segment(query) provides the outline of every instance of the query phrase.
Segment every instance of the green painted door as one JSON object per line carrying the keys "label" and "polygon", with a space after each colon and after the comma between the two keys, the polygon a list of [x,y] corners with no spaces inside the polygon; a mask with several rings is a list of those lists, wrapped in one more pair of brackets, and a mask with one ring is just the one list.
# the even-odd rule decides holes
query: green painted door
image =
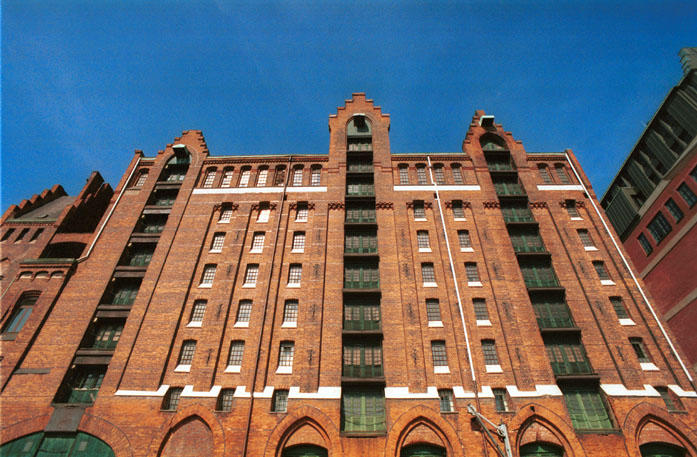
{"label": "green painted door", "polygon": [[544,443],[535,442],[522,446],[520,450],[520,457],[564,457],[563,449],[555,445]]}
{"label": "green painted door", "polygon": [[401,453],[401,457],[446,457],[446,453],[445,449],[439,446],[429,445],[424,444],[420,445],[412,445],[402,448]]}
{"label": "green painted door", "polygon": [[282,457],[327,457],[328,455],[327,450],[321,447],[312,445],[295,445],[297,446],[292,446],[283,450]]}
{"label": "green painted door", "polygon": [[641,446],[640,447],[642,457],[684,457],[686,453],[685,449],[668,443],[648,443]]}

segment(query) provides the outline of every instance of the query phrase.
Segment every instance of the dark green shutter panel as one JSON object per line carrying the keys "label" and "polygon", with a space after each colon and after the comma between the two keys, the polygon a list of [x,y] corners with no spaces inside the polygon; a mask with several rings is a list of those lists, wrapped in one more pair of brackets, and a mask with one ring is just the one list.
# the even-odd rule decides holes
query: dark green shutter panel
{"label": "dark green shutter panel", "polygon": [[401,454],[400,457],[446,457],[445,449],[441,447],[432,445],[425,445],[427,444],[420,445],[412,445],[405,447],[401,450]]}
{"label": "dark green shutter panel", "polygon": [[560,447],[550,444],[546,443],[534,442],[521,447],[520,452],[520,457],[563,457],[563,451]]}
{"label": "dark green shutter panel", "polygon": [[93,436],[83,433],[78,433],[75,445],[71,453],[70,457],[114,457],[114,453],[110,447],[103,441]]}
{"label": "dark green shutter panel", "polygon": [[39,457],[68,457],[68,456],[75,441],[74,437],[62,436],[46,436],[41,444],[38,452],[35,456]]}
{"label": "dark green shutter panel", "polygon": [[631,179],[632,185],[639,189],[643,194],[647,198],[652,193],[655,188],[653,184],[648,178],[643,169],[636,160],[630,159],[626,167],[627,173]]}
{"label": "dark green shutter panel", "polygon": [[666,443],[659,443],[648,443],[640,446],[641,457],[682,457],[686,456],[686,450],[674,445]]}
{"label": "dark green shutter panel", "polygon": [[327,457],[327,450],[318,446],[310,445],[297,445],[284,449],[282,453],[282,457]]}
{"label": "dark green shutter panel", "polygon": [[14,440],[0,447],[0,457],[32,457],[36,452],[43,436],[43,433],[35,433]]}

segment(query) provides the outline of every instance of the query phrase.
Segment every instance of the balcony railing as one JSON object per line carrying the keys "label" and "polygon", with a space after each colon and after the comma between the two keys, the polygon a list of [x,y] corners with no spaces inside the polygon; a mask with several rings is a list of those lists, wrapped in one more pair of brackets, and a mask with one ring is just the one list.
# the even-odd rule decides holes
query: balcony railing
{"label": "balcony railing", "polygon": [[523,269],[523,276],[527,288],[555,288],[560,286],[560,285],[556,276],[551,268],[541,269],[534,269],[530,268],[528,269]]}
{"label": "balcony railing", "polygon": [[588,360],[583,360],[581,361],[570,362],[568,361],[557,361],[551,362],[551,364],[553,371],[556,376],[585,375],[594,373]]}
{"label": "balcony railing", "polygon": [[502,196],[519,196],[526,195],[526,193],[522,186],[518,183],[494,183],[495,188],[497,195]]}
{"label": "balcony railing", "polygon": [[356,236],[347,236],[345,240],[345,253],[360,253],[364,254],[373,253],[377,253],[377,238],[374,236],[366,236],[362,237]]}
{"label": "balcony railing", "polygon": [[508,162],[489,162],[487,164],[489,171],[516,171],[515,167],[512,163]]}
{"label": "balcony railing", "polygon": [[345,222],[350,223],[376,223],[376,214],[375,209],[354,209],[348,208],[346,212],[346,217]]}
{"label": "balcony railing", "polygon": [[502,210],[505,223],[528,222],[535,222],[532,212],[527,208],[514,209],[506,208]]}
{"label": "balcony railing", "polygon": [[372,162],[350,162],[347,166],[347,171],[353,173],[372,173],[374,170]]}
{"label": "balcony railing", "polygon": [[374,187],[374,183],[357,183],[353,184],[347,184],[347,196],[374,196],[375,194]]}
{"label": "balcony railing", "polygon": [[533,304],[538,325],[542,329],[550,329],[571,328],[576,327],[567,305],[564,303],[546,303],[544,304]]}
{"label": "balcony railing", "polygon": [[360,378],[373,378],[380,377],[384,376],[383,371],[383,365],[347,365],[343,364],[343,377]]}
{"label": "balcony railing", "polygon": [[532,239],[527,240],[512,240],[513,248],[516,253],[543,253],[547,252],[545,247],[540,239],[539,241]]}
{"label": "balcony railing", "polygon": [[347,305],[344,309],[344,317],[343,330],[350,330],[362,331],[366,330],[380,330],[381,325],[380,318],[380,308],[376,305]]}

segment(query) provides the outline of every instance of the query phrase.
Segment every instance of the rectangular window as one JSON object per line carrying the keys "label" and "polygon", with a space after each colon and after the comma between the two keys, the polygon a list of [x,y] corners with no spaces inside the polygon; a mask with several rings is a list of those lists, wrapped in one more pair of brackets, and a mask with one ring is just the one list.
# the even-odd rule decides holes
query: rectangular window
{"label": "rectangular window", "polygon": [[377,253],[377,234],[375,229],[366,229],[362,230],[350,229],[345,230],[345,239],[344,252],[349,253]]}
{"label": "rectangular window", "polygon": [[635,337],[629,339],[631,345],[640,363],[650,363],[651,361],[642,339],[642,338]]}
{"label": "rectangular window", "polygon": [[263,168],[258,170],[256,187],[262,187],[266,186],[267,181],[268,177],[268,168]]}
{"label": "rectangular window", "polygon": [[483,340],[481,341],[484,360],[486,365],[498,365],[499,361],[496,349],[494,340]]}
{"label": "rectangular window", "polygon": [[232,215],[232,209],[230,208],[225,208],[221,210],[219,221],[221,223],[229,223],[231,219]]}
{"label": "rectangular window", "polygon": [[666,386],[654,386],[656,390],[660,395],[665,404],[668,411],[681,411],[685,409],[682,404],[678,398],[673,396],[673,395]]}
{"label": "rectangular window", "polygon": [[255,286],[257,282],[259,268],[259,264],[248,264],[246,268],[244,283],[244,286]]}
{"label": "rectangular window", "polygon": [[296,324],[298,319],[298,300],[286,300],[284,307],[283,318],[283,325],[290,324]]}
{"label": "rectangular window", "polygon": [[500,388],[492,389],[494,396],[495,404],[495,408],[497,412],[505,412],[509,411],[507,395],[506,389]]}
{"label": "rectangular window", "polygon": [[141,172],[140,172],[136,181],[134,185],[134,187],[142,187],[146,181],[148,176],[148,171],[146,170]]}
{"label": "rectangular window", "polygon": [[400,184],[404,185],[409,184],[409,179],[408,166],[404,165],[406,166],[400,166],[399,168],[399,172]]}
{"label": "rectangular window", "polygon": [[456,184],[464,184],[463,176],[462,175],[460,166],[456,164],[453,164],[451,168],[453,178],[453,182]]}
{"label": "rectangular window", "polygon": [[431,341],[432,359],[434,367],[447,367],[448,365],[446,347],[444,341]]}
{"label": "rectangular window", "polygon": [[480,282],[480,278],[477,266],[478,265],[474,262],[466,262],[465,265],[466,270],[466,274],[468,282]]}
{"label": "rectangular window", "polygon": [[2,332],[4,334],[16,334],[22,329],[32,313],[33,307],[38,299],[38,295],[22,295],[16,304],[14,309],[10,317],[6,322]]}
{"label": "rectangular window", "polygon": [[364,300],[360,300],[360,301],[345,303],[344,308],[344,321],[343,328],[346,330],[380,330],[380,308],[378,304],[365,303]]}
{"label": "rectangular window", "polygon": [[569,309],[563,298],[556,294],[541,294],[537,293],[531,296],[531,300],[538,325],[541,329],[564,328],[570,328],[575,326]]}
{"label": "rectangular window", "polygon": [[646,255],[650,255],[652,252],[653,248],[651,244],[645,234],[641,233],[638,237],[638,240],[640,244]]}
{"label": "rectangular window", "polygon": [[294,342],[281,342],[279,352],[278,367],[288,367],[292,368],[293,363],[294,349]]}
{"label": "rectangular window", "polygon": [[473,306],[476,320],[489,320],[489,316],[487,307],[486,302],[484,298],[473,298]]}
{"label": "rectangular window", "polygon": [[320,186],[321,182],[321,168],[317,167],[313,167],[311,170],[311,186]]}
{"label": "rectangular window", "polygon": [[216,173],[215,171],[208,171],[205,176],[205,177],[203,185],[204,188],[209,188],[213,187],[214,181],[215,181]]}
{"label": "rectangular window", "polygon": [[278,166],[275,171],[274,180],[274,186],[283,186],[285,181],[285,167],[283,166]]}
{"label": "rectangular window", "polygon": [[436,282],[434,267],[433,263],[421,263],[422,278],[424,284],[435,284]]}
{"label": "rectangular window", "polygon": [[243,323],[248,323],[250,320],[253,303],[251,300],[240,300],[236,320],[236,324]]}
{"label": "rectangular window", "polygon": [[183,389],[178,387],[171,387],[167,392],[163,400],[162,406],[161,410],[172,411],[176,411],[180,398]]}
{"label": "rectangular window", "polygon": [[234,398],[234,389],[222,389],[219,395],[216,407],[216,411],[227,412],[232,411],[233,402]]}
{"label": "rectangular window", "polygon": [[572,218],[580,218],[580,214],[577,207],[576,202],[575,200],[566,200],[565,204],[568,215]]}
{"label": "rectangular window", "polygon": [[251,170],[247,169],[243,169],[241,173],[241,174],[239,182],[239,187],[248,187],[251,175]]}
{"label": "rectangular window", "polygon": [[302,265],[300,264],[292,264],[289,266],[288,281],[288,285],[298,285],[301,283]]}
{"label": "rectangular window", "polygon": [[653,219],[649,223],[647,227],[649,231],[652,235],[657,244],[661,242],[670,232],[672,228],[670,224],[662,213],[659,211]]}
{"label": "rectangular window", "polygon": [[298,202],[297,205],[295,222],[306,222],[308,219],[308,206],[307,202]]}
{"label": "rectangular window", "polygon": [[244,346],[244,341],[238,340],[231,342],[230,350],[228,360],[228,366],[241,366],[243,360]]}
{"label": "rectangular window", "polygon": [[578,430],[611,430],[613,427],[607,410],[603,400],[597,388],[585,387],[567,387],[562,390],[564,397],[574,428]]}
{"label": "rectangular window", "polygon": [[694,182],[697,184],[697,166],[691,170],[690,175]]}
{"label": "rectangular window", "polygon": [[296,232],[293,234],[292,247],[292,251],[297,252],[303,252],[305,247],[305,232]]}
{"label": "rectangular window", "polygon": [[221,183],[221,187],[230,187],[232,182],[233,172],[233,170],[228,169],[223,172],[223,177]]}
{"label": "rectangular window", "polygon": [[608,298],[610,301],[616,314],[619,319],[629,319],[629,315],[621,297],[617,296]]}
{"label": "rectangular window", "polygon": [[464,219],[465,217],[464,209],[463,208],[463,204],[461,200],[454,200],[452,201],[452,205],[453,217],[456,219]]}
{"label": "rectangular window", "polygon": [[261,202],[259,205],[257,220],[258,223],[264,223],[268,222],[270,215],[270,210],[269,203],[267,202]]}
{"label": "rectangular window", "polygon": [[224,244],[225,234],[226,233],[215,233],[212,240],[210,252],[221,252]]}
{"label": "rectangular window", "polygon": [[424,201],[422,200],[416,200],[413,202],[414,218],[417,220],[424,219],[426,218]]}
{"label": "rectangular window", "polygon": [[539,260],[521,261],[520,264],[521,270],[525,283],[528,288],[537,288],[560,287],[554,270],[548,260],[538,259]]}
{"label": "rectangular window", "polygon": [[564,167],[559,165],[555,167],[557,175],[558,178],[560,183],[565,184],[569,184],[570,182],[569,178]]}
{"label": "rectangular window", "polygon": [[593,261],[593,265],[597,273],[600,280],[611,280],[611,279],[606,269],[603,261]]}
{"label": "rectangular window", "polygon": [[457,235],[458,233],[458,238],[460,249],[468,249],[472,248],[470,235],[468,230],[458,230]]}
{"label": "rectangular window", "polygon": [[697,196],[687,184],[684,181],[677,189],[679,193],[685,202],[690,208],[697,203]]}
{"label": "rectangular window", "polygon": [[123,321],[114,321],[107,320],[99,323],[95,333],[94,341],[92,343],[91,348],[111,350],[115,349],[123,329]]}
{"label": "rectangular window", "polygon": [[666,202],[665,206],[677,224],[679,223],[684,216],[684,213],[671,197]]}
{"label": "rectangular window", "polygon": [[[113,285],[113,297],[111,300],[110,304],[117,305],[132,305],[137,295],[140,286],[139,282],[126,281],[122,280]],[[108,303],[109,297],[106,297]]]}
{"label": "rectangular window", "polygon": [[584,229],[579,229],[577,232],[582,243],[585,248],[591,248],[595,247],[594,243],[589,234],[588,230]]}
{"label": "rectangular window", "polygon": [[418,165],[416,166],[417,176],[417,183],[420,185],[426,185],[427,183],[426,169],[424,165]]}
{"label": "rectangular window", "polygon": [[442,165],[437,165],[433,168],[434,172],[435,180],[438,185],[444,185],[445,183],[445,179],[444,170]]}
{"label": "rectangular window", "polygon": [[188,340],[183,342],[179,358],[178,365],[191,365],[192,363],[195,350],[196,346],[196,341]]}
{"label": "rectangular window", "polygon": [[438,322],[442,321],[439,304],[439,299],[426,299],[427,318],[429,322]]}
{"label": "rectangular window", "polygon": [[440,412],[454,412],[453,391],[450,389],[439,389],[438,391],[440,406]]}
{"label": "rectangular window", "polygon": [[29,242],[35,242],[42,233],[45,230],[42,228],[40,228],[36,230],[32,236]]}
{"label": "rectangular window", "polygon": [[283,413],[287,411],[288,395],[288,390],[279,389],[274,391],[273,395],[272,408],[272,412],[281,412]]}
{"label": "rectangular window", "polygon": [[578,336],[569,336],[563,337],[544,337],[545,349],[554,373],[556,376],[592,374],[592,369],[586,354],[584,347]]}
{"label": "rectangular window", "polygon": [[106,366],[102,365],[89,365],[85,366],[78,366],[68,379],[67,391],[67,403],[90,404],[94,403],[106,371]]}
{"label": "rectangular window", "polygon": [[346,388],[342,390],[341,430],[347,432],[380,432],[386,430],[384,389],[354,388]]}
{"label": "rectangular window", "polygon": [[420,230],[418,231],[417,232],[417,242],[419,250],[425,250],[430,251],[429,235],[427,230]]}
{"label": "rectangular window", "polygon": [[216,265],[208,264],[204,268],[201,279],[200,285],[205,286],[212,286],[216,271]]}
{"label": "rectangular window", "polygon": [[193,305],[189,323],[198,323],[202,322],[205,312],[207,304],[206,300],[196,300]]}
{"label": "rectangular window", "polygon": [[298,168],[293,170],[292,182],[292,186],[302,186],[303,176],[303,170],[302,168]]}
{"label": "rectangular window", "polygon": [[251,252],[256,252],[254,253],[262,252],[263,250],[265,239],[265,232],[255,232],[253,235],[251,248]]}
{"label": "rectangular window", "polygon": [[379,288],[379,283],[380,275],[377,262],[355,262],[345,263],[344,270],[344,288],[351,289],[375,289]]}
{"label": "rectangular window", "polygon": [[374,378],[383,376],[382,355],[382,349],[379,343],[362,343],[346,343],[343,347],[343,376],[355,378]]}

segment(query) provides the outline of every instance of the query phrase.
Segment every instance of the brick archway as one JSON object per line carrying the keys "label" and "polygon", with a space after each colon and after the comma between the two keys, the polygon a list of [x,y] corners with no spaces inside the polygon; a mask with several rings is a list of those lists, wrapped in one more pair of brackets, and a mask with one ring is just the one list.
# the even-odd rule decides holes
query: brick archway
{"label": "brick archway", "polygon": [[81,421],[78,430],[89,434],[100,439],[110,446],[116,457],[133,457],[133,450],[126,434],[118,427],[114,424],[100,417],[85,413]]}
{"label": "brick archway", "polygon": [[310,406],[306,405],[292,411],[281,421],[275,427],[267,440],[266,447],[264,451],[264,457],[280,457],[284,448],[295,433],[302,428],[308,427],[323,439],[328,453],[328,457],[342,457],[343,453],[339,432],[337,427],[328,416],[318,409]]}
{"label": "brick archway", "polygon": [[664,441],[680,445],[687,450],[688,456],[697,457],[697,432],[691,431],[691,427],[661,408],[643,401],[631,409],[627,414],[623,423],[623,428],[625,432],[628,455],[640,457],[639,445],[652,441],[649,436],[642,436],[642,432],[652,429],[651,433],[658,436],[662,434],[673,439]]}
{"label": "brick archway", "polygon": [[0,427],[0,444],[4,444],[26,435],[43,431],[50,420],[51,415],[45,414],[47,415],[42,415],[23,420],[7,426]]}
{"label": "brick archway", "polygon": [[509,433],[513,430],[519,430],[516,436],[509,436],[516,453],[517,453],[521,446],[528,443],[523,439],[527,439],[526,432],[532,427],[538,426],[551,433],[556,440],[542,441],[562,446],[566,457],[585,457],[586,453],[577,437],[575,430],[566,420],[550,409],[537,403],[529,403],[520,408],[513,420],[507,423]]}
{"label": "brick archway", "polygon": [[404,445],[407,438],[411,432],[420,427],[425,427],[435,434],[440,440],[446,451],[448,457],[464,457],[464,451],[457,432],[450,423],[446,421],[442,418],[440,413],[422,405],[418,405],[403,413],[388,430],[385,446],[385,457],[399,457],[401,449]]}

